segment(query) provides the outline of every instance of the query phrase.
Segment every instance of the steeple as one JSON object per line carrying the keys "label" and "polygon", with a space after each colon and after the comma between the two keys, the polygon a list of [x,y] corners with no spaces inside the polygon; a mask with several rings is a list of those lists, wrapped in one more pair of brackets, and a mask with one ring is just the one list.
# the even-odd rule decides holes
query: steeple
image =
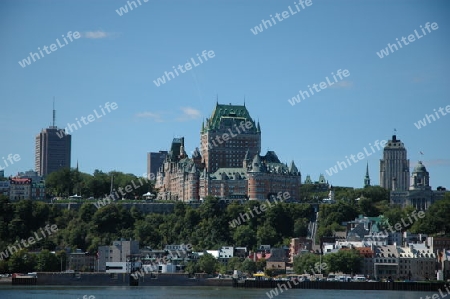
{"label": "steeple", "polygon": [[370,179],[369,174],[368,163],[367,161],[366,168],[366,174],[364,180],[364,187],[366,187],[370,186]]}

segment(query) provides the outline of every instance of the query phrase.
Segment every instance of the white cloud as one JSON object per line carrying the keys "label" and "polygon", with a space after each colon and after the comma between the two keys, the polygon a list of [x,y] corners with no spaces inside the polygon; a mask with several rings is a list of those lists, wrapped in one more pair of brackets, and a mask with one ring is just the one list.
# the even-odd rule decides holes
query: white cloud
{"label": "white cloud", "polygon": [[136,117],[141,118],[148,118],[152,119],[156,122],[163,122],[162,115],[160,113],[156,113],[147,111],[143,112],[141,112],[136,114]]}
{"label": "white cloud", "polygon": [[[450,166],[450,159],[433,159],[431,160],[424,160],[423,163],[426,167],[429,166]],[[412,164],[413,168],[414,167],[416,166]]]}
{"label": "white cloud", "polygon": [[330,86],[330,88],[349,88],[353,87],[353,82],[351,81],[346,81],[345,80],[337,82]]}
{"label": "white cloud", "polygon": [[83,33],[82,35],[84,38],[93,39],[99,39],[116,36],[116,34],[114,33],[106,32],[102,30],[99,30],[95,31],[88,31]]}
{"label": "white cloud", "polygon": [[178,119],[177,117],[177,121],[186,121],[200,118],[201,117],[201,113],[200,111],[190,107],[183,107],[179,108],[183,111],[183,113]]}
{"label": "white cloud", "polygon": [[200,111],[190,107],[182,107],[179,109],[183,112],[178,117],[174,118],[172,110],[171,112],[165,111],[154,112],[148,111],[140,112],[135,115],[138,118],[146,118],[154,120],[156,122],[182,122],[197,119],[201,117]]}

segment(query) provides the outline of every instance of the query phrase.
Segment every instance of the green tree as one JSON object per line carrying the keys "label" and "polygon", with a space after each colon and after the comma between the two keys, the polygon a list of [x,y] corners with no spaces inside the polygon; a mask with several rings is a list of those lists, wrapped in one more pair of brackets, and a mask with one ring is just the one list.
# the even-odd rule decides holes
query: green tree
{"label": "green tree", "polygon": [[[307,273],[312,274],[313,270],[315,272],[316,263],[320,263],[320,256],[315,254],[309,253],[303,253],[305,254],[298,255],[294,257],[294,261],[293,265],[294,271],[295,273],[300,274]],[[312,271],[310,270],[313,269]]]}
{"label": "green tree", "polygon": [[380,212],[371,200],[367,198],[363,197],[358,202],[358,206],[360,211],[362,215],[370,217],[375,217],[380,215]]}
{"label": "green tree", "polygon": [[324,255],[324,259],[327,265],[330,272],[342,272],[347,274],[351,274],[360,273],[363,259],[360,255],[357,250],[340,250],[336,253],[332,253]]}
{"label": "green tree", "polygon": [[25,273],[31,272],[35,269],[36,263],[36,258],[34,254],[27,253],[29,252],[26,249],[13,253],[8,261],[8,268],[10,272]]}
{"label": "green tree", "polygon": [[198,261],[198,264],[200,268],[200,270],[206,273],[211,274],[215,273],[217,271],[218,267],[219,266],[217,260],[210,254],[206,253],[200,257]]}
{"label": "green tree", "polygon": [[295,220],[294,225],[294,236],[297,237],[306,237],[308,233],[308,228],[309,220],[306,218],[299,218]]}
{"label": "green tree", "polygon": [[259,245],[267,245],[265,244],[273,245],[277,244],[280,240],[280,237],[276,230],[271,226],[267,223],[266,222],[263,226],[258,228],[257,235],[257,241]]}
{"label": "green tree", "polygon": [[236,244],[240,246],[245,246],[248,248],[255,248],[257,243],[256,236],[256,232],[247,225],[239,225],[235,230],[233,234],[233,240],[234,244]]}
{"label": "green tree", "polygon": [[38,255],[37,253],[36,264],[36,268],[34,268],[38,271],[45,272],[58,271],[60,268],[60,262],[56,254],[52,253],[48,250],[44,249]]}
{"label": "green tree", "polygon": [[[413,216],[410,216],[412,211],[411,210],[408,214],[414,222],[411,231],[415,233],[438,234],[446,236],[450,236],[450,223],[448,220],[450,213],[450,193],[447,192],[443,199],[437,201],[429,207],[425,214],[423,218],[417,216],[418,220],[416,222]],[[405,222],[409,222],[409,220],[405,215]]]}
{"label": "green tree", "polygon": [[229,259],[226,265],[226,268],[227,272],[233,273],[234,270],[241,270],[243,261],[238,257],[233,257]]}
{"label": "green tree", "polygon": [[262,258],[256,261],[256,270],[259,271],[264,271],[264,270],[266,267],[266,259],[264,258]]}
{"label": "green tree", "polygon": [[192,275],[193,274],[201,272],[200,267],[197,261],[189,261],[186,266],[185,268],[185,272],[186,272]]}
{"label": "green tree", "polygon": [[[257,272],[257,263],[252,260],[248,258],[247,258],[242,262],[241,266],[241,270],[246,273],[252,274]],[[264,269],[265,265],[265,263],[263,267],[262,265],[262,269]]]}
{"label": "green tree", "polygon": [[51,194],[53,196],[58,196],[67,197],[72,194],[74,183],[73,179],[74,177],[71,172],[73,172],[67,167],[51,173],[46,177],[45,183],[46,189],[47,194]]}

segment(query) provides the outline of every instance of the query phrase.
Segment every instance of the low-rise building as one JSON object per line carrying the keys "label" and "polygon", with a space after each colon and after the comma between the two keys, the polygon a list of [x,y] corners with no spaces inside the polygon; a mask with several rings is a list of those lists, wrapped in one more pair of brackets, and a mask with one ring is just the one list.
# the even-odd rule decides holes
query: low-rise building
{"label": "low-rise building", "polygon": [[285,274],[286,274],[286,268],[287,264],[289,261],[289,257],[288,257],[285,249],[283,248],[272,248],[271,251],[271,255],[266,261],[266,269],[268,270],[272,270],[274,275]]}
{"label": "low-rise building", "polygon": [[372,249],[372,247],[355,247],[354,249],[359,252],[360,256],[363,257],[362,271],[361,274],[362,274],[366,277],[374,277],[373,257],[374,258],[375,257],[375,253]]}
{"label": "low-rise building", "polygon": [[83,252],[79,249],[78,248],[75,252],[69,253],[68,258],[68,269],[71,270],[82,272],[94,272],[97,268],[96,263],[97,259],[95,255],[91,255],[87,253]]}
{"label": "low-rise building", "polygon": [[398,278],[403,279],[424,281],[422,280],[436,280],[435,269],[436,261],[436,257],[432,251],[423,244],[409,244],[409,247],[398,247],[399,257],[399,267]]}
{"label": "low-rise building", "polygon": [[234,255],[234,247],[230,246],[222,246],[219,250],[219,254],[218,258],[219,262],[224,263],[222,264],[227,264],[229,259],[233,257]]}
{"label": "low-rise building", "polygon": [[11,201],[15,201],[25,199],[31,199],[31,192],[32,180],[28,178],[11,178],[10,181],[10,186],[9,197]]}
{"label": "low-rise building", "polygon": [[[436,280],[436,272],[435,268],[436,258],[435,254],[424,244],[410,244],[404,247],[392,245],[382,246],[371,246],[374,253],[373,257],[365,257],[364,264],[364,273],[377,279],[408,280],[416,280],[420,281],[427,280]],[[373,272],[369,269],[372,263]]]}
{"label": "low-rise building", "polygon": [[305,237],[300,237],[298,238],[292,238],[290,243],[289,252],[289,263],[293,264],[294,258],[294,257],[298,255],[301,251],[306,251],[310,252],[312,249],[312,240]]}
{"label": "low-rise building", "polygon": [[31,191],[31,199],[34,200],[45,200],[46,196],[45,191],[45,184],[42,180],[41,182],[32,182]]}
{"label": "low-rise building", "polygon": [[373,276],[377,279],[397,279],[399,274],[399,254],[396,246],[392,245],[387,245],[385,246],[373,246],[374,253],[374,257],[372,258],[373,270]]}
{"label": "low-rise building", "polygon": [[8,180],[4,180],[6,181],[0,181],[0,195],[3,195],[9,197],[10,185],[10,181]]}
{"label": "low-rise building", "polygon": [[110,246],[98,246],[98,267],[99,271],[106,271],[106,262],[127,262],[130,255],[139,255],[139,241],[130,241],[120,240],[118,241],[113,241],[113,244]]}

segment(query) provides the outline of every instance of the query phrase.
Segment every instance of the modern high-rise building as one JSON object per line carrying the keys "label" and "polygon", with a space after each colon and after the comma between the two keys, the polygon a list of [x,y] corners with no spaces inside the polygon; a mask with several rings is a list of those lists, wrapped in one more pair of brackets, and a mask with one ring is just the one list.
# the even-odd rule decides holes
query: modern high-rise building
{"label": "modern high-rise building", "polygon": [[150,174],[154,174],[155,178],[159,169],[162,165],[168,153],[167,151],[161,151],[157,152],[151,152],[147,153],[147,176],[148,178]]}
{"label": "modern high-rise building", "polygon": [[387,142],[384,148],[383,155],[383,159],[380,160],[380,186],[390,191],[403,191],[408,190],[409,186],[409,181],[410,177],[409,166],[410,164],[407,158],[407,151],[404,145],[401,141],[396,138],[396,135],[393,135],[392,139]]}
{"label": "modern high-rise building", "polygon": [[35,143],[35,169],[39,176],[46,176],[50,173],[66,167],[70,168],[71,156],[71,135],[65,133],[65,129],[58,129],[55,125],[55,111],[53,108],[53,125],[48,128],[44,129],[36,136]]}

